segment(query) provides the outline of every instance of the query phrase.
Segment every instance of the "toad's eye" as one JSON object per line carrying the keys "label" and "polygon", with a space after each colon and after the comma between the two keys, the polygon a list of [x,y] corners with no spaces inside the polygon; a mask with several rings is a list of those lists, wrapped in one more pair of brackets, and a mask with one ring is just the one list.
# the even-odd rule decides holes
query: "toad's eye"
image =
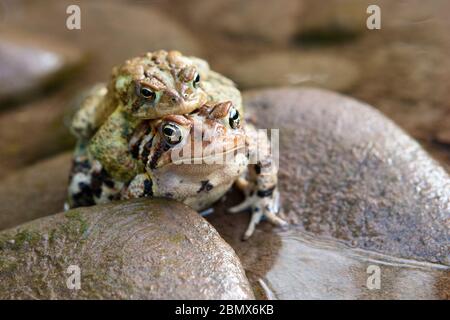
{"label": "toad's eye", "polygon": [[236,129],[238,126],[239,128],[240,120],[240,115],[238,111],[233,107],[232,107],[229,112],[229,123],[231,128]]}
{"label": "toad's eye", "polygon": [[164,138],[169,145],[175,145],[181,142],[182,140],[182,133],[179,127],[179,126],[176,125],[172,123],[168,123],[162,126],[162,133],[164,137]]}
{"label": "toad's eye", "polygon": [[198,88],[198,87],[200,80],[200,75],[197,73],[193,81],[193,84],[194,88]]}
{"label": "toad's eye", "polygon": [[149,100],[153,100],[156,96],[154,92],[150,89],[146,87],[142,86],[139,92],[141,97],[146,99]]}

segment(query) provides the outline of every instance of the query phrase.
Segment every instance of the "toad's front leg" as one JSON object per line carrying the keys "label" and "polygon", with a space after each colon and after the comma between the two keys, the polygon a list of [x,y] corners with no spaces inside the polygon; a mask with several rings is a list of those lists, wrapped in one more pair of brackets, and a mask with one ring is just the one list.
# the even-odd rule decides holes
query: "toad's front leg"
{"label": "toad's front leg", "polygon": [[121,194],[121,199],[131,199],[145,197],[152,197],[154,192],[154,188],[152,179],[148,173],[143,173],[138,175],[130,181],[130,183],[123,188]]}
{"label": "toad's front leg", "polygon": [[264,216],[266,218],[275,225],[285,227],[288,223],[276,215],[280,212],[280,195],[277,186],[277,167],[270,158],[266,159],[255,164],[249,165],[249,169],[248,176],[249,180],[245,190],[246,198],[242,203],[228,210],[233,213],[241,211],[250,207],[252,213],[250,222],[246,231],[243,237],[244,240],[248,239],[254,232],[256,226]]}

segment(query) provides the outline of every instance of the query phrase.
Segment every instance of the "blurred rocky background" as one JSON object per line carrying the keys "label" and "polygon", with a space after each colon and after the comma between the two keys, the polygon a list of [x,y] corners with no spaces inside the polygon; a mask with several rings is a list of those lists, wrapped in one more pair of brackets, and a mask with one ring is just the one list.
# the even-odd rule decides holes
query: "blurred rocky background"
{"label": "blurred rocky background", "polygon": [[[106,81],[112,66],[131,56],[159,48],[174,49],[206,58],[214,68],[230,77],[243,89],[279,86],[316,86],[342,92],[374,105],[419,141],[448,170],[450,163],[450,65],[449,57],[450,43],[448,13],[450,9],[450,2],[446,0],[426,2],[415,0],[385,1],[353,0],[328,0],[323,3],[311,0],[236,0],[190,1],[176,0],[124,1],[51,1],[1,0],[0,5],[0,82],[1,134],[0,151],[2,155],[0,170],[0,176],[4,176],[8,170],[32,163],[41,158],[70,147],[72,141],[60,124],[76,92],[98,81]],[[378,4],[381,9],[381,30],[368,30],[366,26],[368,4]],[[71,4],[78,4],[81,10],[81,30],[66,29],[67,7]]]}
{"label": "blurred rocky background", "polygon": [[[256,298],[449,298],[448,249],[445,244],[448,237],[450,206],[450,186],[445,171],[450,172],[450,8],[450,1],[388,0],[149,0],[84,1],[48,0],[0,0],[0,185],[1,195],[0,230],[62,211],[69,160],[67,152],[75,143],[67,127],[80,93],[91,85],[108,79],[112,66],[140,53],[160,49],[175,49],[207,59],[214,69],[232,78],[243,91],[250,105],[265,107],[265,116],[260,124],[277,126],[288,133],[300,126],[307,128],[299,134],[292,151],[290,140],[282,140],[290,160],[281,181],[289,202],[289,217],[301,226],[301,232],[275,233],[264,223],[255,237],[244,243],[237,239],[249,218],[244,214],[235,219],[219,213],[239,196],[232,193],[226,203],[220,203],[209,221],[238,254]],[[48,229],[65,230],[64,218],[61,214],[52,220],[38,220],[30,235],[19,228],[1,234],[0,276],[8,281],[9,291],[0,291],[0,297],[30,298],[49,297],[71,297],[60,291],[46,291],[29,269],[19,266],[39,257],[40,246],[48,247]],[[172,269],[157,288],[166,288],[174,278],[179,285],[194,273],[217,280],[224,271],[239,294],[230,295],[225,282],[211,280],[211,297],[253,298],[236,258],[214,232],[216,249],[209,247],[195,256],[194,265],[201,265],[207,250],[220,250],[231,256],[229,271],[213,267],[210,274],[189,270],[185,276]],[[366,265],[375,261],[387,266],[385,291],[373,293],[363,289]],[[109,283],[102,292],[93,291],[79,297],[133,298],[126,278],[123,283]],[[294,90],[301,87],[317,87],[341,93],[369,104],[387,117],[382,118],[364,105],[346,108],[351,102],[326,92]],[[367,8],[371,3],[381,7],[381,30],[369,30],[366,25]],[[77,4],[81,10],[81,30],[66,29],[67,6]],[[19,284],[7,277],[15,272],[27,274],[31,282],[25,291],[10,289]],[[382,140],[374,157],[371,148],[357,151],[354,159],[364,159],[356,164],[347,156],[355,144],[368,146]],[[62,235],[56,249],[67,250],[60,247],[74,245],[79,240]],[[406,135],[413,137],[439,164],[429,160]],[[361,184],[343,183],[342,171],[352,174]],[[299,169],[306,177],[296,180],[297,188],[286,183]],[[195,298],[199,289],[194,286],[178,296]],[[380,158],[394,162],[398,171],[382,166]],[[135,292],[135,297],[145,297],[145,285]],[[119,296],[110,295],[112,286],[121,287]],[[52,264],[43,264],[34,272],[43,272]],[[174,206],[178,210],[193,219],[187,209]],[[393,120],[407,135],[395,128],[386,118]],[[334,135],[344,125],[348,126],[344,134]],[[176,247],[180,238],[175,235],[171,247]],[[100,218],[104,211],[91,208],[95,213]],[[95,216],[86,220],[95,226]],[[335,260],[335,270],[326,263]],[[222,263],[220,256],[211,266]],[[309,113],[308,100],[315,111]],[[137,221],[143,217],[139,207]],[[92,258],[91,265],[102,263]],[[97,225],[94,234],[102,234]],[[146,262],[157,259],[150,255]],[[153,297],[168,297],[156,293]],[[46,255],[58,254],[51,250]]]}

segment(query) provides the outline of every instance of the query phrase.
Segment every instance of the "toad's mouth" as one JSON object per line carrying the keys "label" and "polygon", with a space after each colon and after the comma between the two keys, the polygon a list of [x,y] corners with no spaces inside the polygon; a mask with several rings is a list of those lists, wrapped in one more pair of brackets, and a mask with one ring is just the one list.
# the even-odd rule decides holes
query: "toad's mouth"
{"label": "toad's mouth", "polygon": [[236,146],[238,147],[229,148],[222,150],[213,149],[213,151],[209,153],[196,156],[196,154],[188,155],[184,154],[180,154],[176,152],[170,152],[164,157],[159,161],[155,169],[161,168],[173,165],[177,166],[194,165],[218,165],[222,166],[233,165],[242,162],[242,159],[246,157],[246,150],[245,146]]}
{"label": "toad's mouth", "polygon": [[214,152],[211,154],[204,155],[197,157],[188,157],[172,158],[172,164],[183,164],[187,163],[194,164],[224,164],[228,163],[232,161],[237,161],[237,157],[244,154],[245,148],[243,147],[237,147],[224,151],[218,152]]}

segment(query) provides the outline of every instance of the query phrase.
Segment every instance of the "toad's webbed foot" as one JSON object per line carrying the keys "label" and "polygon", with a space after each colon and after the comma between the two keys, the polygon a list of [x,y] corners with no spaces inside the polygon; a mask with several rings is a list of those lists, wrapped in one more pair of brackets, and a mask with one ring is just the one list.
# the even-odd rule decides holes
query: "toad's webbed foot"
{"label": "toad's webbed foot", "polygon": [[241,203],[229,209],[228,211],[234,213],[250,208],[252,213],[250,222],[244,235],[243,238],[245,240],[251,237],[254,232],[256,225],[265,217],[268,221],[277,226],[285,227],[289,224],[278,216],[280,209],[280,195],[277,186],[277,168],[270,160],[266,160],[255,165],[249,165],[249,177],[248,188],[246,194],[246,199]]}
{"label": "toad's webbed foot", "polygon": [[[276,188],[271,190],[267,190],[266,193],[263,192],[258,195],[258,191],[255,195],[250,196],[240,204],[236,206],[229,209],[229,212],[235,213],[241,211],[250,207],[252,213],[251,217],[250,222],[244,234],[243,239],[246,240],[251,237],[254,232],[256,225],[265,217],[268,221],[277,226],[284,227],[289,224],[277,215],[279,212],[279,193]],[[260,195],[263,193],[266,195],[262,197]]]}

